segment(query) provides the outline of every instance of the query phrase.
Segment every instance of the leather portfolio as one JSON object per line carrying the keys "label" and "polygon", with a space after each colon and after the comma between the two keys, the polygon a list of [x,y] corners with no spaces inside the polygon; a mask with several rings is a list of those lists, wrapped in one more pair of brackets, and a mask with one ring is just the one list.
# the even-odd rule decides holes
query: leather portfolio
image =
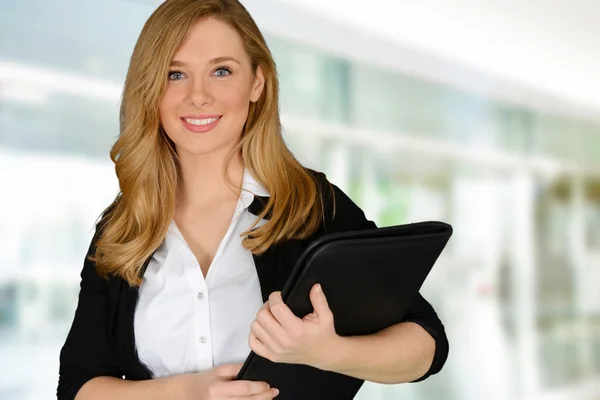
{"label": "leather portfolio", "polygon": [[[315,283],[321,284],[334,317],[334,323],[337,334],[344,336],[372,334],[402,321],[411,303],[452,235],[452,226],[443,222],[429,221],[402,225],[328,234],[315,241],[302,253],[282,291],[283,300],[295,315],[301,318],[314,311],[308,295]],[[354,398],[363,383],[360,379],[299,364],[273,363],[251,351],[236,379],[264,381],[280,391],[277,400],[338,400]]]}

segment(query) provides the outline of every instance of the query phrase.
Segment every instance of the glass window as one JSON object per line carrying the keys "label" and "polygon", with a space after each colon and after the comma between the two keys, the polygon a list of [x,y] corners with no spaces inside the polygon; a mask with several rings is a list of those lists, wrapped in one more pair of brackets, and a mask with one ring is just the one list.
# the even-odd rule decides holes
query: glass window
{"label": "glass window", "polygon": [[308,118],[337,123],[347,123],[348,117],[348,62],[344,60],[321,52],[313,48],[270,36],[266,38],[277,64],[280,86],[281,112]]}
{"label": "glass window", "polygon": [[512,106],[477,97],[453,88],[361,63],[353,63],[351,70],[351,108],[352,124],[362,128],[395,132],[419,136],[427,136],[451,141],[470,146],[505,149],[511,151],[522,151],[529,144],[528,123],[530,116],[528,111]]}

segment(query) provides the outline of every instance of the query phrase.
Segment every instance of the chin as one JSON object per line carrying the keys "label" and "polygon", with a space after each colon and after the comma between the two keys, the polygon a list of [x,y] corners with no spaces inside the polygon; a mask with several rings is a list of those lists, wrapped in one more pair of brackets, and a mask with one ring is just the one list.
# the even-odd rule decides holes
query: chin
{"label": "chin", "polygon": [[189,154],[194,155],[204,155],[216,153],[222,153],[225,155],[228,151],[234,147],[237,141],[230,141],[232,142],[220,143],[195,143],[192,145],[185,146],[181,146],[182,149]]}
{"label": "chin", "polygon": [[204,155],[214,153],[218,151],[221,147],[215,146],[191,146],[187,147],[184,147],[183,150],[185,152],[192,155]]}

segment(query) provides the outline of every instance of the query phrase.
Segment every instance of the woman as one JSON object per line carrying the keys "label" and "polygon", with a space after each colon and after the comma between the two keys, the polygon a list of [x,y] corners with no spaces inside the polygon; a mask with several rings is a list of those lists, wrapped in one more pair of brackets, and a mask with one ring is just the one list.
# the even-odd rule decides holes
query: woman
{"label": "woman", "polygon": [[122,98],[120,135],[111,152],[121,191],[101,217],[84,263],[79,300],[73,324],[60,355],[59,399],[273,399],[279,392],[264,382],[233,381],[250,349],[275,362],[300,363],[374,382],[396,383],[420,380],[441,370],[449,348],[443,326],[428,302],[418,295],[404,322],[371,336],[337,337],[324,292],[317,284],[310,293],[315,311],[303,319],[296,318],[281,300],[280,292],[294,263],[304,248],[325,233],[375,227],[352,201],[320,173],[302,167],[282,140],[278,108],[278,84],[274,62],[261,34],[249,14],[237,0],[167,0],[153,14],[145,25],[133,52]]}

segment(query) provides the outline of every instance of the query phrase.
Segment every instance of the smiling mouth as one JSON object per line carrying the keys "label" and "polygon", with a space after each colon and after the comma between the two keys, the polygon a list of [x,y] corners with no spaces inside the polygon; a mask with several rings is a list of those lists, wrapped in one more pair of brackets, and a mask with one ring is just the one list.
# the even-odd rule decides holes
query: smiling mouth
{"label": "smiling mouth", "polygon": [[180,118],[183,120],[188,123],[192,125],[199,126],[205,126],[213,123],[220,119],[223,116],[217,116],[219,117],[207,118],[200,119],[190,118]]}
{"label": "smiling mouth", "polygon": [[205,133],[211,131],[219,124],[221,119],[222,119],[223,115],[213,114],[205,114],[201,115],[191,115],[179,117],[183,125],[188,131],[195,133]]}

